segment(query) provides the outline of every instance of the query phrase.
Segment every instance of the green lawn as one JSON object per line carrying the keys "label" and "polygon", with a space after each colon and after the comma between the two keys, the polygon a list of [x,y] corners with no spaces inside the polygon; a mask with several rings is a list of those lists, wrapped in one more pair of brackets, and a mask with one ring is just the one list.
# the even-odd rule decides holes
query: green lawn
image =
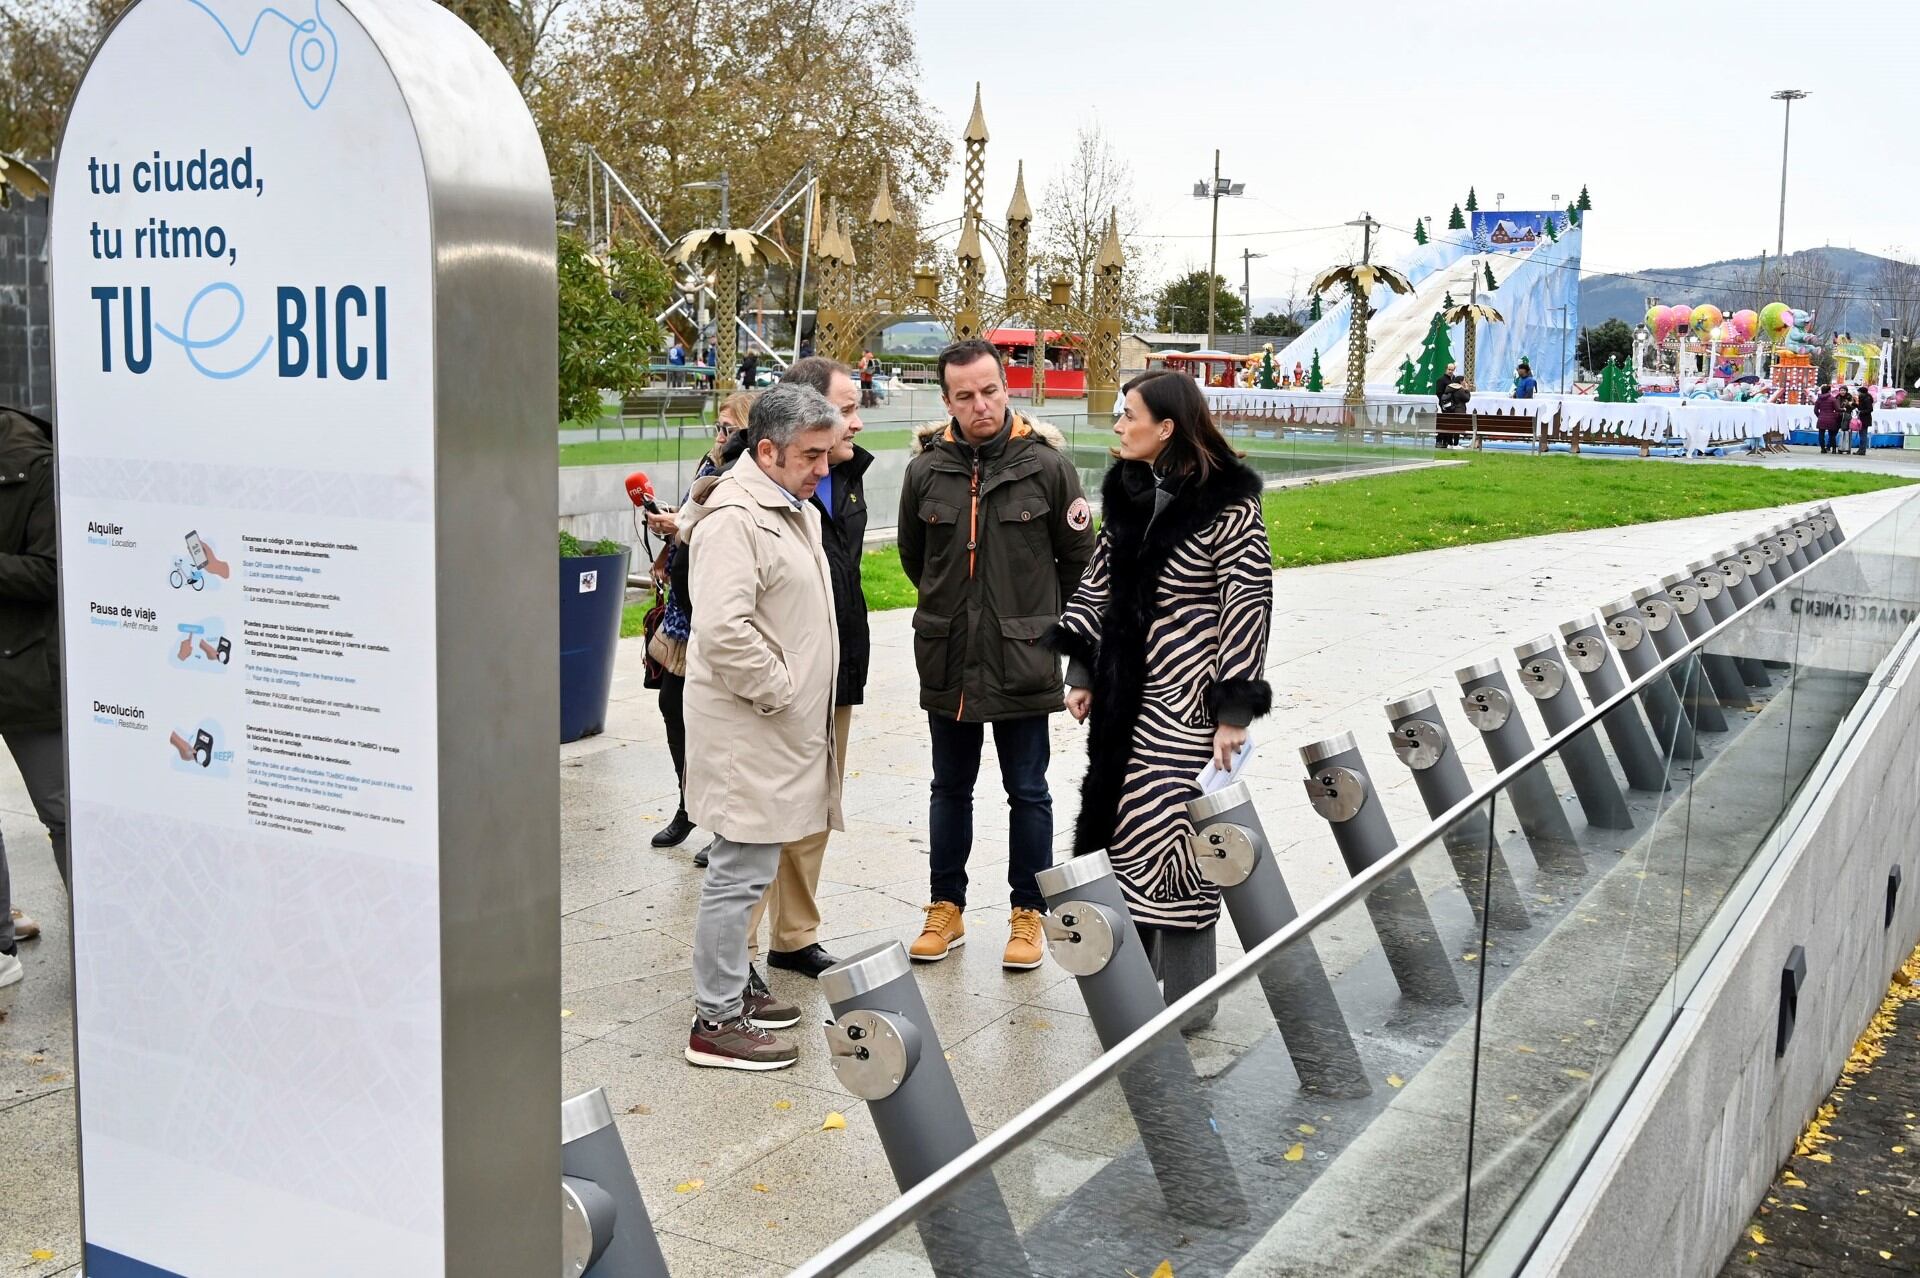
{"label": "green lawn", "polygon": [[[1356,560],[1529,536],[1612,527],[1802,502],[1879,490],[1915,482],[1897,476],[1808,469],[1745,468],[1730,464],[1679,464],[1550,456],[1481,454],[1460,465],[1329,483],[1266,493],[1263,502],[1274,566],[1291,567]],[[913,606],[917,594],[900,568],[896,549],[890,547],[865,554],[861,577],[872,612]],[[642,606],[628,607],[630,631],[637,634]]]}

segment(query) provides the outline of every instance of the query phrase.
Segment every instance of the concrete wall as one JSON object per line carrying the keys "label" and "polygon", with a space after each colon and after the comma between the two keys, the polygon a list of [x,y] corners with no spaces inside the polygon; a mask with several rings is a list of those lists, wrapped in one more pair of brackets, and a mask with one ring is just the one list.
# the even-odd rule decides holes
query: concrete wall
{"label": "concrete wall", "polygon": [[[1583,1278],[1690,1278],[1717,1272],[1784,1159],[1838,1076],[1853,1044],[1883,997],[1892,971],[1920,940],[1920,788],[1913,761],[1920,753],[1920,653],[1910,646],[1835,770],[1705,973],[1525,1272]],[[1807,967],[1795,1036],[1782,1058],[1774,1055],[1781,968],[1795,944],[1805,947]],[[1891,927],[1882,926],[1889,870],[1900,865],[1905,882]]]}

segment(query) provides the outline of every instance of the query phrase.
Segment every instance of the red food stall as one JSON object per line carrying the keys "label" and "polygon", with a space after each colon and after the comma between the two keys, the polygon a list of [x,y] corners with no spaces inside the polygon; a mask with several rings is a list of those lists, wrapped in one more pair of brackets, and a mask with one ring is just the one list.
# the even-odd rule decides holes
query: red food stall
{"label": "red food stall", "polygon": [[[1046,394],[1050,397],[1084,398],[1087,393],[1087,375],[1084,365],[1083,344],[1080,335],[1049,329],[1046,335],[1049,357],[1045,377]],[[1031,394],[1033,387],[1032,359],[1035,342],[1035,330],[1031,328],[996,328],[986,332],[985,339],[1003,353],[1007,391]]]}
{"label": "red food stall", "polygon": [[1203,385],[1213,387],[1234,387],[1239,372],[1246,360],[1246,356],[1214,351],[1188,352],[1168,351],[1154,353],[1147,358],[1147,366],[1150,371],[1162,368],[1178,371],[1200,380]]}

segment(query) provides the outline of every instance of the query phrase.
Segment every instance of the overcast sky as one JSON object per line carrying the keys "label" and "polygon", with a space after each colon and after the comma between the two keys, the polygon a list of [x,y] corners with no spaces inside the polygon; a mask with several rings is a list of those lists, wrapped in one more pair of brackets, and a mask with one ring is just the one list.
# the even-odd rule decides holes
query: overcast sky
{"label": "overcast sky", "polygon": [[[1474,184],[1483,208],[1534,209],[1563,205],[1587,183],[1594,206],[1583,258],[1587,272],[1681,266],[1774,250],[1779,206],[1782,108],[1769,94],[1789,86],[1811,92],[1793,108],[1785,240],[1789,252],[1824,243],[1920,256],[1920,144],[1914,131],[1920,88],[1899,64],[1920,42],[1920,0],[1837,7],[1772,0],[1606,5],[1418,3],[1411,0],[914,0],[924,92],[958,140],[979,80],[990,133],[985,210],[999,222],[1010,196],[1016,158],[1024,159],[1036,209],[1049,176],[1067,161],[1076,127],[1096,120],[1133,169],[1145,229],[1156,234],[1162,273],[1207,263],[1209,204],[1190,195],[1220,147],[1223,174],[1247,185],[1245,198],[1220,202],[1220,271],[1238,286],[1243,248],[1269,256],[1251,263],[1254,297],[1287,296],[1291,279],[1352,255],[1358,231],[1327,228],[1368,211],[1383,222],[1410,228],[1416,214],[1444,214]],[[957,170],[934,216],[958,215]],[[1392,230],[1382,233],[1390,254],[1409,242]],[[1350,94],[1348,68],[1358,68],[1364,88]]]}

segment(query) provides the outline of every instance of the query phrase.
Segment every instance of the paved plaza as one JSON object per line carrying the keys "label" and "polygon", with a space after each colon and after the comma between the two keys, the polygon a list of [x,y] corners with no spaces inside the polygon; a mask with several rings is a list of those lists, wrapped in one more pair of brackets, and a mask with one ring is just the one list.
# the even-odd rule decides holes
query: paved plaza
{"label": "paved plaza", "polygon": [[[690,1068],[681,1058],[690,1016],[690,940],[701,875],[689,863],[705,832],[675,851],[653,851],[647,839],[674,811],[675,787],[653,694],[643,688],[639,641],[623,643],[607,732],[561,749],[564,973],[559,1039],[568,1093],[604,1084],[676,1278],[777,1274],[819,1250],[896,1194],[865,1107],[838,1087],[816,1028],[827,1012],[812,981],[773,972],[775,990],[802,1003],[800,1064],[769,1076]],[[1382,785],[1383,802],[1403,838],[1426,820],[1410,776],[1386,751],[1383,700],[1421,687],[1452,689],[1455,668],[1496,655],[1512,666],[1511,648],[1790,512],[1783,507],[1278,572],[1268,663],[1275,713],[1255,724],[1251,783],[1295,898],[1306,908],[1346,878],[1326,825],[1305,804],[1297,746],[1352,729]],[[0,781],[0,824],[12,856],[15,900],[43,920],[46,937],[21,948],[29,977],[0,1001],[0,1272],[38,1276],[78,1272],[70,986],[62,895],[40,830],[11,767]],[[1006,811],[993,764],[983,763],[966,948],[916,973],[978,1130],[996,1128],[1090,1061],[1099,1049],[1072,978],[1051,962],[1033,973],[1003,973],[997,959],[1006,934]],[[846,792],[847,832],[833,836],[822,886],[823,942],[838,955],[916,933],[926,892],[928,741],[911,660],[910,611],[875,614],[869,702],[856,712]],[[1250,986],[1192,1046],[1202,1071],[1271,1029],[1267,1012]],[[1085,754],[1083,730],[1062,714],[1052,721],[1056,847],[1067,846]],[[1847,529],[1858,530],[1911,493],[1895,488],[1833,502]],[[1440,704],[1475,782],[1491,774],[1482,745],[1451,695]],[[1101,1158],[1060,1145],[1034,1167],[1072,1185],[1100,1170]],[[149,921],[156,945],[192,945],[158,917]],[[1920,470],[1904,458],[1874,459],[1876,469]],[[1223,959],[1238,952],[1223,934]],[[846,1126],[822,1130],[834,1113]]]}

